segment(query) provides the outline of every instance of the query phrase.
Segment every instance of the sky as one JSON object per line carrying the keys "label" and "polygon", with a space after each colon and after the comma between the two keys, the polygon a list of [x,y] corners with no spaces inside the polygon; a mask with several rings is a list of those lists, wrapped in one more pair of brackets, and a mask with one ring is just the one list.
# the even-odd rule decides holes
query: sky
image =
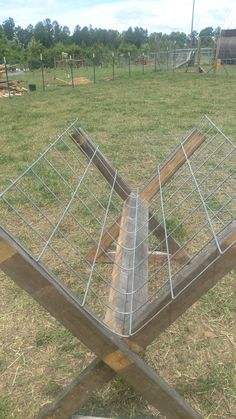
{"label": "sky", "polygon": [[[89,0],[85,1],[77,0],[70,0],[66,1],[58,0],[0,0],[0,24],[9,17],[13,18],[16,24],[26,28],[30,24],[34,25],[39,21],[49,18],[52,20],[57,20],[60,25],[68,26],[72,32],[78,23],[81,27],[91,25],[95,28],[116,29],[120,31],[126,30],[130,26],[134,27],[136,26],[148,29],[148,33],[157,32],[169,33],[173,31],[182,31],[189,34],[191,30],[191,21],[193,0]],[[236,0],[195,0],[195,7],[194,30],[199,31],[208,26],[215,28],[219,26],[225,29],[232,28],[236,28]]]}

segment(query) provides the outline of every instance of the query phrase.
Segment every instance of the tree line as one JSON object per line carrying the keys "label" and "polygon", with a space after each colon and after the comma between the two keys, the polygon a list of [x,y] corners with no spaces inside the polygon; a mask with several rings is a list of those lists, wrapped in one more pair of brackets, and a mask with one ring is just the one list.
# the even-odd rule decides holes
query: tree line
{"label": "tree line", "polygon": [[220,28],[213,29],[211,26],[203,29],[198,33],[195,31],[188,35],[183,32],[171,32],[169,35],[161,32],[156,32],[149,34],[147,30],[140,27],[130,28],[122,32],[111,29],[94,28],[90,26],[81,27],[77,24],[72,34],[67,26],[62,26],[56,21],[52,21],[48,18],[39,22],[34,26],[30,24],[25,29],[20,26],[16,26],[13,18],[10,17],[0,25],[0,63],[3,62],[3,57],[6,57],[9,64],[17,64],[21,66],[26,66],[33,68],[38,67],[40,53],[43,54],[45,65],[49,67],[54,65],[54,60],[60,58],[63,52],[72,57],[87,59],[85,58],[91,58],[93,54],[101,60],[113,52],[120,54],[128,54],[135,55],[152,51],[168,50],[186,48],[190,46],[195,47],[199,36],[202,37],[201,47],[211,47],[213,39],[219,34]]}

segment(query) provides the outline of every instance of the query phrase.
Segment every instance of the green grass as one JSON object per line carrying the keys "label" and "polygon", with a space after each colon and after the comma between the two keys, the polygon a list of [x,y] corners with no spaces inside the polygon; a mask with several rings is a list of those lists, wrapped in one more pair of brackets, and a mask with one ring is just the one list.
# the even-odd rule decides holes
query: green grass
{"label": "green grass", "polygon": [[[235,102],[235,78],[211,74],[207,75],[146,71],[143,76],[140,69],[133,71],[131,78],[121,72],[117,73],[115,81],[107,80],[110,69],[97,70],[97,82],[74,87],[53,85],[54,71],[46,72],[47,91],[42,92],[40,72],[31,73],[24,77],[29,82],[37,84],[38,91],[10,99],[0,99],[1,148],[0,165],[0,189],[4,189],[56,136],[66,125],[77,117],[124,177],[133,185],[142,184],[179,141],[186,131],[195,126],[204,114],[208,114],[226,134],[235,139],[236,135]],[[32,417],[43,404],[53,399],[56,394],[93,359],[93,355],[6,277],[1,273],[0,296],[1,300],[0,315],[1,346],[0,351],[0,418],[26,419]],[[206,418],[235,418],[235,376],[232,371],[235,360],[235,296],[234,289],[235,273],[231,273],[192,308],[156,342],[149,347],[144,358]],[[116,380],[94,395],[82,410],[88,414],[112,415],[123,419],[150,418],[158,417],[157,411],[148,405],[121,381]],[[80,69],[76,75],[92,79],[91,69],[85,70]],[[207,203],[212,211],[217,211],[219,203],[215,200]],[[182,225],[176,236],[180,241],[186,233]],[[47,200],[46,194],[42,197],[39,190],[35,190],[35,196]],[[173,229],[177,223],[174,218],[170,222]],[[60,188],[56,180],[52,179],[56,188]]]}

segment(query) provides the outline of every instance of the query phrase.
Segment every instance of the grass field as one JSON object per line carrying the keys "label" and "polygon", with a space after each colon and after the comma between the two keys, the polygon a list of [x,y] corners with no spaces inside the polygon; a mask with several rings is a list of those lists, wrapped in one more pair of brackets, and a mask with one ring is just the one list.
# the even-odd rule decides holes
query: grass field
{"label": "grass field", "polygon": [[[98,82],[77,86],[73,89],[69,86],[56,86],[53,81],[55,73],[45,71],[46,91],[42,91],[39,72],[27,75],[27,81],[37,83],[37,92],[10,99],[0,99],[1,152],[0,157],[0,190],[4,189],[68,123],[77,117],[124,177],[133,185],[143,183],[174,146],[180,141],[182,135],[196,124],[204,114],[208,114],[226,134],[235,141],[236,133],[235,102],[235,79],[224,76],[217,77],[213,74],[205,75],[166,72],[166,73],[146,71],[144,75],[139,71],[134,72],[131,78],[117,75],[116,81],[111,80],[107,70],[99,70]],[[236,414],[236,399],[235,272],[232,272],[196,304],[164,334],[148,348],[144,358],[187,400],[206,418],[234,418]],[[4,275],[0,273],[0,337],[0,419],[11,418],[22,419],[31,418],[44,403],[54,399],[64,386],[90,362],[94,356]],[[149,406],[121,381],[116,379],[98,393],[94,394],[84,408],[83,413],[128,419],[161,417],[156,410]],[[79,70],[76,75],[92,79],[92,72]]]}

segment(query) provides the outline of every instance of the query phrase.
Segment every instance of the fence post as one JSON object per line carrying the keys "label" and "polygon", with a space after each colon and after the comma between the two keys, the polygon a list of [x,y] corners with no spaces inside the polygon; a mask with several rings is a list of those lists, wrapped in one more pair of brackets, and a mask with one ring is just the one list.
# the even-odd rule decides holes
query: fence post
{"label": "fence post", "polygon": [[72,83],[72,88],[74,88],[74,80],[73,69],[73,65],[71,55],[70,57],[69,64],[70,68]]}
{"label": "fence post", "polygon": [[128,61],[129,73],[129,77],[131,77],[131,54],[132,53],[128,52]]}
{"label": "fence post", "polygon": [[43,91],[45,91],[45,83],[44,76],[44,72],[43,57],[41,52],[40,55],[41,67],[42,77],[42,81]]}
{"label": "fence post", "polygon": [[94,84],[96,80],[96,76],[95,63],[95,53],[93,53],[93,72]]}
{"label": "fence post", "polygon": [[114,82],[115,74],[115,61],[114,52],[112,52],[112,62],[113,74],[112,72],[113,76],[113,80]]}
{"label": "fence post", "polygon": [[10,91],[9,81],[8,72],[6,61],[5,55],[4,58],[4,63],[6,78],[8,89],[9,100],[11,98]]}

